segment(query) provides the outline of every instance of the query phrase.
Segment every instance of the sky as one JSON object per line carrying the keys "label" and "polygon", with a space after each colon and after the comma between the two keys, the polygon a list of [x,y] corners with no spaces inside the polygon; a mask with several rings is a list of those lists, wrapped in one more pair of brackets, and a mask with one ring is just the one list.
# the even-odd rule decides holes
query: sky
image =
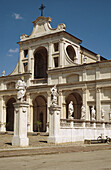
{"label": "sky", "polygon": [[42,2],[46,7],[44,10],[44,16],[53,18],[51,24],[52,28],[56,28],[58,24],[63,23],[66,25],[66,31],[73,35],[82,40],[82,44],[81,45],[90,50],[106,58],[111,60],[111,41],[110,43],[111,37],[111,0],[0,0],[0,77],[4,69],[6,75],[10,74],[15,68],[19,58],[19,45],[16,43],[20,41],[20,35],[25,34],[30,35],[33,29],[32,21],[37,20],[35,19],[41,15],[39,8]]}

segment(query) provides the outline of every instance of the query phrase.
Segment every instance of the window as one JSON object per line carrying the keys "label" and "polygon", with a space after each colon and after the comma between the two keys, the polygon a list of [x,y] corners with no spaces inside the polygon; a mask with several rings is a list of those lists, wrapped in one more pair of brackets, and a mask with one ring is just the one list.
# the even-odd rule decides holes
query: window
{"label": "window", "polygon": [[55,57],[54,60],[54,67],[58,67],[58,57]]}
{"label": "window", "polygon": [[27,58],[28,56],[28,50],[24,50],[24,58]]}
{"label": "window", "polygon": [[69,44],[66,48],[66,51],[69,57],[73,62],[75,60],[73,59],[77,56],[76,55],[74,48],[70,45]]}
{"label": "window", "polygon": [[58,43],[54,43],[54,52],[58,51]]}

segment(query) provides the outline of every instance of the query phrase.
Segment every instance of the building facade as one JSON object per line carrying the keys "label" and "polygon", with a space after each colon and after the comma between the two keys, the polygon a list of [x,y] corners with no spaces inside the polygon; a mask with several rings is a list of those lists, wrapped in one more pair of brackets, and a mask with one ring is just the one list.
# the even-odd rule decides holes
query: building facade
{"label": "building facade", "polygon": [[[35,124],[36,120],[42,122],[41,126],[40,131],[48,131],[49,115],[49,109],[51,100],[50,89],[56,84],[59,95],[58,100],[58,104],[61,108],[60,119],[68,119],[68,106],[71,100],[73,101],[74,111],[73,115],[74,119],[81,120],[81,109],[83,105],[85,108],[85,120],[91,121],[92,118],[91,110],[93,106],[96,112],[95,120],[109,122],[111,118],[111,61],[106,59],[95,53],[85,48],[81,45],[82,41],[70,34],[65,31],[65,24],[59,24],[56,29],[52,29],[50,23],[52,18],[48,17],[39,16],[33,23],[34,25],[32,33],[29,36],[25,34],[21,35],[19,45],[19,60],[16,67],[12,73],[7,76],[3,75],[0,79],[0,131],[13,131],[14,127],[14,109],[13,104],[17,99],[17,94],[16,85],[17,81],[23,77],[27,85],[26,96],[26,100],[29,104],[28,113],[28,132],[37,132],[37,127]],[[104,111],[104,117],[102,115]]]}

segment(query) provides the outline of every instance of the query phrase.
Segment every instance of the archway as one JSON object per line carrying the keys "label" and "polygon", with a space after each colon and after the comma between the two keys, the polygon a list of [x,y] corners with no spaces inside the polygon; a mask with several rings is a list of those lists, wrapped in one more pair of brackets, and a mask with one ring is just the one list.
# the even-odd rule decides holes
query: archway
{"label": "archway", "polygon": [[48,62],[48,56],[47,51],[45,47],[39,47],[36,51],[34,55],[34,78],[37,79],[43,78],[47,78],[47,74]]}
{"label": "archway", "polygon": [[[43,96],[40,96],[36,97],[36,98],[33,103],[33,108],[34,106],[33,111],[33,130],[34,132],[38,131],[45,132],[46,130],[47,115],[47,105],[46,100]],[[40,122],[40,127],[38,128],[37,124],[39,124]]]}
{"label": "archway", "polygon": [[70,101],[73,101],[74,112],[72,116],[75,118],[73,119],[80,119],[81,117],[81,113],[82,99],[79,93],[75,92],[70,94],[66,97],[66,118],[68,118],[68,108]]}
{"label": "archway", "polygon": [[10,98],[7,103],[6,106],[6,131],[14,131],[14,108],[13,103],[17,102],[16,101],[14,98]]}

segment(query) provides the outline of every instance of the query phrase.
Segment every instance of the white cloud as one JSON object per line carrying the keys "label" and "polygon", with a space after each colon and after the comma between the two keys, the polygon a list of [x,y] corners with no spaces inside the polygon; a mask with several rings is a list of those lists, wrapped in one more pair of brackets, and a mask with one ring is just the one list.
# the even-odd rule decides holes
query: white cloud
{"label": "white cloud", "polygon": [[18,53],[19,52],[18,48],[14,49],[9,49],[9,51],[7,52],[12,53]]}
{"label": "white cloud", "polygon": [[20,20],[24,18],[21,16],[19,15],[21,14],[14,13],[13,15],[16,20]]}

